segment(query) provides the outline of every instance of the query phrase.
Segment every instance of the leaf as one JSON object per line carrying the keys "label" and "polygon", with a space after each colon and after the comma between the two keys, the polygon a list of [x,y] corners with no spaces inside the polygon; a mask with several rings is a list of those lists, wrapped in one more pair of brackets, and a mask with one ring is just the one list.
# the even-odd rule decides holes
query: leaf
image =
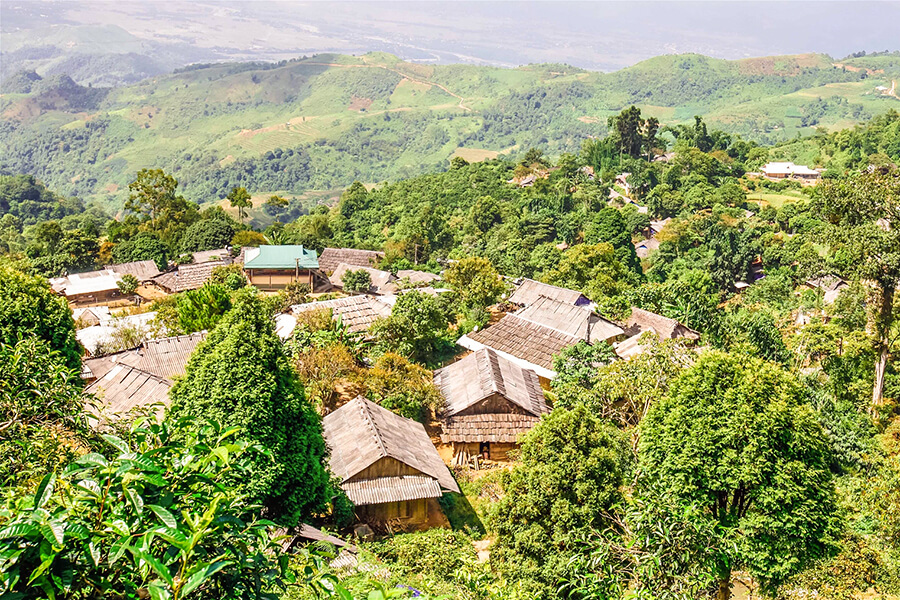
{"label": "leaf", "polygon": [[44,560],[38,568],[33,571],[29,579],[28,584],[33,583],[37,579],[41,577],[50,567],[58,554],[54,553]]}
{"label": "leaf", "polygon": [[40,530],[43,535],[51,544],[55,542],[57,546],[62,546],[64,539],[64,527],[62,523],[51,521],[44,524],[40,527]]}
{"label": "leaf", "polygon": [[100,562],[100,553],[96,545],[93,540],[86,544],[86,549],[94,567],[98,567]]}
{"label": "leaf", "polygon": [[138,515],[142,514],[144,503],[140,493],[133,488],[123,485],[123,491],[126,497],[129,501]]}
{"label": "leaf", "polygon": [[171,512],[160,506],[151,504],[146,506],[149,509],[158,517],[163,524],[172,529],[177,529],[177,523]]}
{"label": "leaf", "polygon": [[223,464],[228,465],[229,461],[228,449],[222,446],[218,446],[212,450],[212,454],[219,458]]}
{"label": "leaf", "polygon": [[134,556],[146,562],[157,575],[162,578],[168,583],[170,587],[174,587],[174,579],[166,566],[154,556],[149,553],[130,546],[129,550]]}
{"label": "leaf", "polygon": [[148,590],[150,594],[151,600],[169,600],[171,597],[169,590],[162,586],[158,581],[155,581],[150,583]]}
{"label": "leaf", "polygon": [[75,462],[78,464],[101,467],[108,467],[108,462],[105,457],[98,453],[88,453],[78,458]]}
{"label": "leaf", "polygon": [[56,479],[55,473],[48,473],[43,479],[37,489],[35,494],[34,509],[37,509],[43,507],[51,497]]}
{"label": "leaf", "polygon": [[189,594],[214,574],[230,564],[232,564],[231,561],[218,561],[201,569],[191,575],[182,590],[182,595],[186,596]]}
{"label": "leaf", "polygon": [[154,530],[154,533],[164,540],[183,551],[187,550],[189,546],[189,541],[187,537],[176,529],[166,528],[161,527]]}
{"label": "leaf", "polygon": [[116,449],[122,454],[126,454],[130,452],[130,450],[126,442],[120,438],[116,436],[106,434],[102,434],[101,437],[108,443]]}
{"label": "leaf", "polygon": [[25,523],[18,523],[6,527],[0,530],[0,539],[31,536],[38,532],[38,528],[32,525]]}
{"label": "leaf", "polygon": [[129,548],[129,537],[122,537],[119,541],[112,544],[108,561],[110,566],[113,566],[124,554]]}

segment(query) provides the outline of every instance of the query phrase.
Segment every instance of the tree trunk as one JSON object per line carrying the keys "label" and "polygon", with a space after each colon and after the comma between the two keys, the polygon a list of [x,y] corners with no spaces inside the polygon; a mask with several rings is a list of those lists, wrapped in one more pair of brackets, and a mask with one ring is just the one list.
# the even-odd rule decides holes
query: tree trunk
{"label": "tree trunk", "polygon": [[878,357],[875,367],[872,408],[873,412],[883,404],[883,393],[885,374],[889,354],[890,330],[893,319],[893,303],[895,291],[892,287],[883,287],[881,295],[881,305],[876,319],[875,328],[877,339],[877,347]]}
{"label": "tree trunk", "polygon": [[722,574],[718,584],[718,588],[716,596],[716,600],[730,600],[731,594],[731,574],[730,569],[726,574]]}

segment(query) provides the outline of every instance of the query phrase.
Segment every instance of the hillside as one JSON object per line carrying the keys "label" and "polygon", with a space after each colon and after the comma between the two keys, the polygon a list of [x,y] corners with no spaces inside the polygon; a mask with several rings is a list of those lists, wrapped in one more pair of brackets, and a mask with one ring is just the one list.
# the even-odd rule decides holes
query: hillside
{"label": "hillside", "polygon": [[403,62],[390,54],[374,53],[362,56],[324,55],[276,63],[236,63],[193,66],[124,87],[103,89],[81,87],[65,76],[42,78],[35,73],[12,77],[0,101],[0,171],[33,174],[61,193],[114,203],[122,201],[125,187],[139,168],[160,167],[176,175],[190,199],[204,203],[222,197],[232,185],[243,185],[257,193],[278,190],[293,194],[338,188],[356,180],[375,182],[436,170],[455,154],[474,160],[537,146],[552,154],[578,149],[586,137],[606,133],[606,118],[633,103],[666,125],[690,121],[700,113],[712,126],[762,142],[775,142],[813,133],[817,127],[842,128],[900,105],[900,99],[885,93],[899,77],[896,56],[854,58],[838,69],[827,55],[805,55],[726,61],[695,55],[661,56],[607,75],[561,65],[532,65],[515,69],[464,65],[428,66]]}

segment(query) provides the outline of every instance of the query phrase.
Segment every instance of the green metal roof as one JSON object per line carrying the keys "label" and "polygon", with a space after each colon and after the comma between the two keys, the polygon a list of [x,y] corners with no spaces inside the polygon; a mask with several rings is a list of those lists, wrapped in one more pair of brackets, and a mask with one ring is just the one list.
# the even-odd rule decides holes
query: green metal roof
{"label": "green metal roof", "polygon": [[258,248],[246,248],[244,269],[294,269],[298,267],[302,269],[318,269],[318,260],[316,251],[305,248],[301,245],[263,245]]}

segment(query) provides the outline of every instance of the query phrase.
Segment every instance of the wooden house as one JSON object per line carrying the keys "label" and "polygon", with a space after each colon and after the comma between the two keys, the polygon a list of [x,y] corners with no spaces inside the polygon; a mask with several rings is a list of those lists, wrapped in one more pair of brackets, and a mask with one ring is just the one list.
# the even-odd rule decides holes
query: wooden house
{"label": "wooden house", "polygon": [[339,263],[329,278],[331,285],[336,288],[342,290],[344,286],[343,281],[344,275],[349,271],[364,271],[369,274],[371,283],[370,288],[365,292],[370,294],[381,295],[395,294],[399,289],[397,285],[398,277],[392,273],[368,267],[356,266],[345,263]]}
{"label": "wooden house", "polygon": [[788,178],[806,181],[815,181],[819,179],[820,175],[819,171],[815,170],[803,165],[797,165],[792,162],[770,162],[763,166],[761,170],[764,176],[771,179],[784,179]]}
{"label": "wooden house", "polygon": [[580,292],[524,278],[507,300],[512,303],[527,306],[533,303],[542,297],[550,298],[558,302],[579,306],[593,306],[592,302]]}
{"label": "wooden house", "polygon": [[159,275],[160,271],[155,261],[151,260],[143,260],[106,266],[107,269],[121,275],[130,274],[134,276],[139,282],[145,282]]}
{"label": "wooden house", "polygon": [[506,460],[508,451],[516,447],[519,437],[535,426],[542,415],[549,412],[537,375],[533,370],[524,368],[489,349],[481,349],[444,368],[435,371],[434,381],[444,397],[446,404],[443,414],[441,441],[453,445],[453,465],[467,465],[471,456],[478,456],[492,460]]}
{"label": "wooden house", "polygon": [[384,256],[383,252],[369,250],[349,249],[324,248],[321,254],[318,258],[319,263],[319,267],[324,273],[331,274],[336,270],[339,264],[343,263],[355,267],[363,267],[374,268]]}
{"label": "wooden house", "polygon": [[633,306],[631,315],[627,321],[624,333],[628,338],[615,345],[616,354],[621,358],[629,358],[644,351],[639,342],[640,337],[647,332],[653,333],[661,340],[680,338],[685,338],[693,342],[700,338],[700,334],[675,320]]}
{"label": "wooden house", "polygon": [[391,312],[391,306],[369,295],[359,295],[316,302],[311,302],[292,306],[290,313],[281,314],[276,316],[276,330],[279,336],[283,339],[290,337],[296,327],[297,316],[303,313],[319,311],[331,311],[332,320],[340,321],[347,330],[353,333],[359,333],[366,332],[376,320],[390,316]]}
{"label": "wooden house", "polygon": [[179,265],[176,269],[160,274],[151,281],[164,291],[170,294],[199,289],[210,280],[214,269],[230,264],[230,261],[216,260],[211,260],[204,262]]}
{"label": "wooden house", "polygon": [[422,424],[395,414],[359,396],[323,418],[324,437],[331,453],[330,466],[333,473],[339,478],[342,488],[356,507],[357,517],[362,521],[373,524],[393,523],[402,527],[426,525],[432,512],[441,510],[436,500],[446,491],[459,493],[459,488],[447,467],[442,461]]}
{"label": "wooden house", "polygon": [[319,271],[319,265],[316,252],[301,245],[264,245],[259,247],[242,249],[244,273],[251,285],[265,291],[277,291],[294,282],[305,283],[313,290],[328,284]]}
{"label": "wooden house", "polygon": [[499,322],[484,329],[461,337],[457,344],[474,351],[484,348],[489,348],[520,366],[533,370],[539,375],[542,385],[546,386],[557,375],[553,370],[553,357],[566,348],[577,344],[582,341],[589,343],[609,343],[624,332],[615,324],[597,315],[588,307],[560,302],[541,295],[536,301],[517,312],[506,314]]}
{"label": "wooden house", "polygon": [[97,271],[74,274],[63,277],[51,278],[49,282],[54,291],[65,297],[70,304],[78,306],[102,305],[126,300],[126,296],[120,291],[118,284],[122,277],[120,273],[107,269]]}

